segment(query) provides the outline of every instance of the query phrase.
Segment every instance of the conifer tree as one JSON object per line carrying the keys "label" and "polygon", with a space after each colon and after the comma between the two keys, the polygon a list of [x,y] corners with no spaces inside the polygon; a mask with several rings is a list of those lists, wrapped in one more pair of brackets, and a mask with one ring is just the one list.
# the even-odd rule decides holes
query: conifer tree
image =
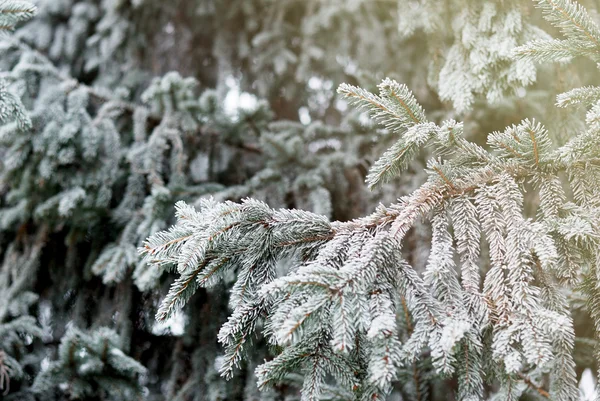
{"label": "conifer tree", "polygon": [[600,144],[598,139],[600,90],[592,64],[599,61],[600,28],[591,1],[555,0],[345,1],[189,0],[0,0],[0,128],[0,398],[11,400],[193,400],[358,399],[454,400],[581,399],[582,372],[600,362],[599,243]]}

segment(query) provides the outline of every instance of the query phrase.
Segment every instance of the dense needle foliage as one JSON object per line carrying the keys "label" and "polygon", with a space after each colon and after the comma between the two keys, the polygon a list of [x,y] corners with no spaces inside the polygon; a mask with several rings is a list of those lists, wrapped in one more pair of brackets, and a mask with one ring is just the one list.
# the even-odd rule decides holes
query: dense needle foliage
{"label": "dense needle foliage", "polygon": [[0,398],[10,400],[355,400],[600,400],[600,392],[589,377],[600,359],[600,91],[595,64],[600,63],[600,23],[592,1],[552,0],[389,0],[301,1],[245,0],[0,0],[0,305]]}

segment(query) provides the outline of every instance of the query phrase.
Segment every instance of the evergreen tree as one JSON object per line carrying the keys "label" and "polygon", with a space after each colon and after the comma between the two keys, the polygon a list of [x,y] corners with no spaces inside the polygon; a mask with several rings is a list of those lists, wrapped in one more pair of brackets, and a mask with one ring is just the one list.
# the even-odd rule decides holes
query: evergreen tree
{"label": "evergreen tree", "polygon": [[599,210],[600,180],[600,90],[593,65],[600,55],[600,29],[592,3],[567,0],[333,1],[207,0],[35,0],[0,0],[0,108],[0,390],[2,399],[25,400],[186,400],[357,399],[456,400],[582,399],[578,386],[585,369],[595,369],[600,356]]}

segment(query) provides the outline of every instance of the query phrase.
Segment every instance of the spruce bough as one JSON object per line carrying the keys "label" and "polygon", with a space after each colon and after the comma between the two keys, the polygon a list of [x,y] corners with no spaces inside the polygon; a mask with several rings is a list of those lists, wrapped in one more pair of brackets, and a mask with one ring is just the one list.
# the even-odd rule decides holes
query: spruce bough
{"label": "spruce bough", "polygon": [[[211,287],[233,272],[236,276],[230,299],[231,316],[218,335],[225,352],[219,372],[227,378],[251,350],[252,339],[259,330],[277,350],[274,358],[256,367],[259,389],[286,382],[300,373],[302,400],[319,400],[334,385],[342,399],[384,399],[397,381],[419,394],[419,364],[427,363],[434,378],[457,377],[459,400],[482,400],[485,386],[498,384],[497,399],[517,399],[527,392],[557,400],[579,399],[573,355],[575,335],[569,303],[573,291],[586,299],[588,310],[598,328],[599,209],[594,199],[600,192],[600,182],[587,175],[600,167],[597,87],[582,88],[559,96],[559,106],[582,102],[590,104],[585,132],[572,132],[568,141],[560,145],[543,125],[531,119],[490,134],[485,148],[466,139],[463,124],[454,120],[432,123],[407,87],[387,78],[380,84],[378,95],[344,83],[337,91],[395,135],[398,141],[372,166],[366,181],[372,188],[405,171],[425,146],[433,150],[426,170],[428,178],[417,190],[365,217],[347,222],[331,222],[323,216],[298,210],[273,209],[256,199],[219,203],[207,197],[196,209],[183,202],[177,203],[177,223],[168,230],[151,236],[140,250],[150,264],[174,266],[178,275],[156,316],[161,321],[186,304],[198,287]],[[537,61],[562,60],[567,55],[595,56],[600,51],[598,27],[582,7],[572,1],[537,1],[546,18],[561,29],[567,39],[530,42],[516,49],[512,57]],[[415,271],[403,253],[404,238],[421,218],[429,222],[433,238],[424,271]],[[526,189],[537,193],[539,200],[534,216],[527,216],[523,207]],[[412,376],[414,384],[400,380]]]}

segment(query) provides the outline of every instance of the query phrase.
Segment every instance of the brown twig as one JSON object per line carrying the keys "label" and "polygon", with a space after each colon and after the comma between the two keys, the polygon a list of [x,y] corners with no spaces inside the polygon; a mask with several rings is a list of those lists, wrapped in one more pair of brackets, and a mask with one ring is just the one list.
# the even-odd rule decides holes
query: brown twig
{"label": "brown twig", "polygon": [[518,375],[528,386],[536,391],[542,396],[546,398],[550,399],[550,395],[546,390],[532,382],[532,380],[528,377],[520,372],[518,372]]}

